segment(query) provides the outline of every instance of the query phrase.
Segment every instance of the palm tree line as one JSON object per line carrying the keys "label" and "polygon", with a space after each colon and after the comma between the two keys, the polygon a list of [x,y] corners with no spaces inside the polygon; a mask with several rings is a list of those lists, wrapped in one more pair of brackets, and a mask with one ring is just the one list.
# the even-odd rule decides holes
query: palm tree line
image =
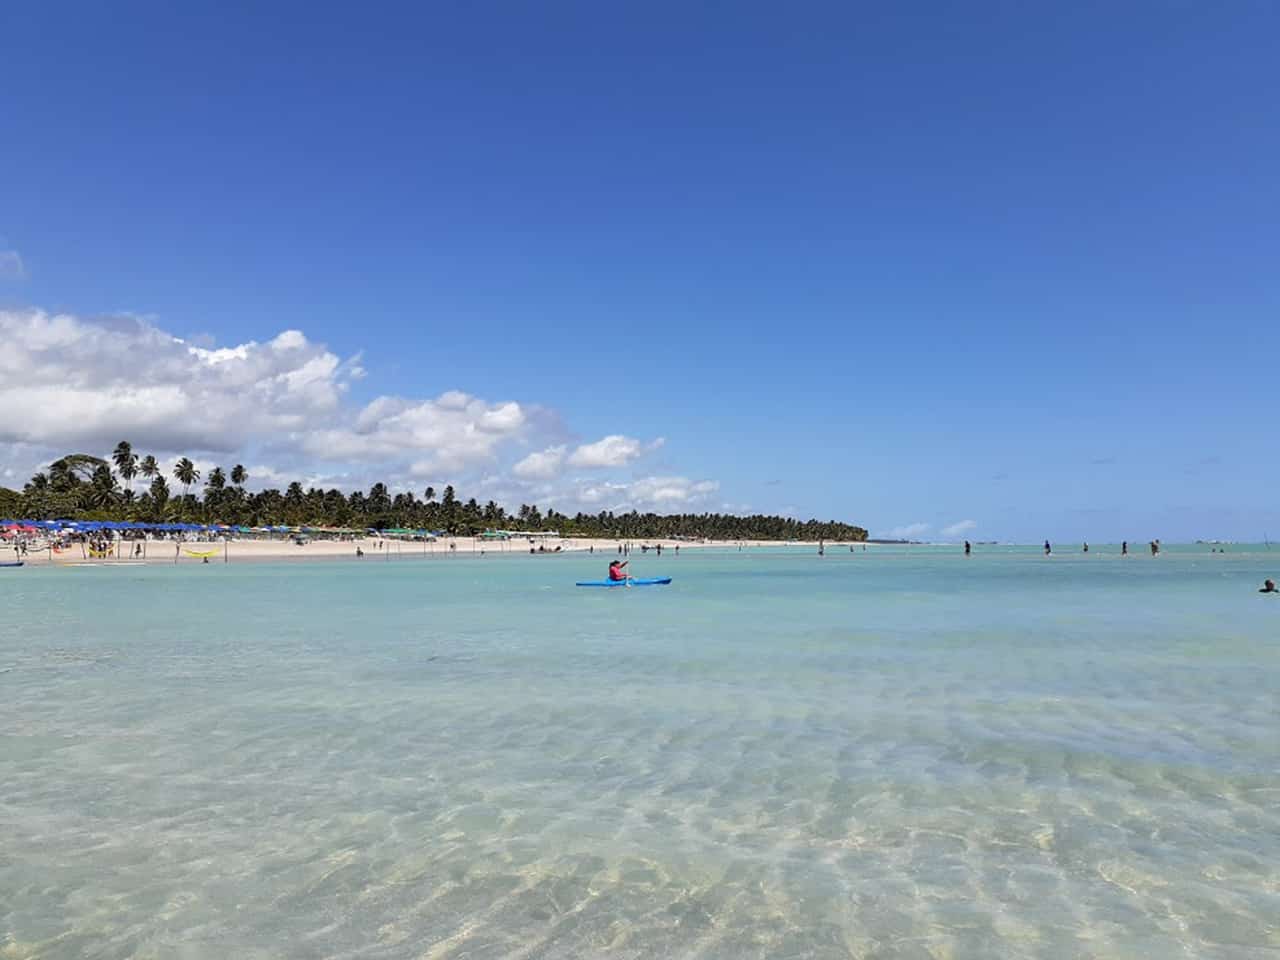
{"label": "palm tree line", "polygon": [[[283,491],[273,488],[250,493],[244,487],[250,475],[242,464],[209,469],[201,493],[194,492],[203,476],[185,455],[175,463],[171,476],[181,490],[175,497],[154,455],[139,456],[127,441],[119,442],[108,460],[85,454],[67,454],[33,476],[20,492],[0,488],[0,515],[25,519],[78,519],[218,523],[252,526],[277,525],[369,529],[423,529],[470,536],[488,530],[557,531],[564,535],[624,539],[689,537],[731,540],[865,540],[868,531],[850,524],[765,515],[618,513],[607,511],[569,515],[524,503],[513,513],[491,499],[482,505],[474,498],[463,501],[450,484],[438,495],[434,487],[392,494],[385,483],[376,483],[366,492],[302,487],[296,480]],[[138,477],[147,485],[139,493],[133,486]]]}

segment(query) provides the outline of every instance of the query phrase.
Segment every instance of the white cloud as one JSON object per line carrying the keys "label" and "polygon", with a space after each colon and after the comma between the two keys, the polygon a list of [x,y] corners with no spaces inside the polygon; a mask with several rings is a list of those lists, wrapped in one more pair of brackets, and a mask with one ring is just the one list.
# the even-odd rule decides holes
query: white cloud
{"label": "white cloud", "polygon": [[915,522],[896,527],[890,530],[887,535],[890,539],[914,539],[925,535],[930,529],[930,524],[923,522]]}
{"label": "white cloud", "polygon": [[531,480],[538,479],[550,479],[558,475],[563,465],[567,449],[565,445],[551,446],[542,451],[531,453],[514,465],[513,472],[518,478]]}
{"label": "white cloud", "polygon": [[969,532],[977,527],[977,523],[973,520],[962,520],[941,529],[941,534],[946,537],[957,537]]}
{"label": "white cloud", "polygon": [[31,309],[0,313],[0,441],[23,442],[54,448],[107,449],[121,438],[156,451],[237,451],[254,442],[268,442],[283,450],[325,461],[412,459],[414,474],[459,470],[492,460],[501,443],[520,434],[527,419],[519,403],[492,404],[458,391],[449,391],[430,401],[381,396],[355,412],[343,402],[350,381],[364,372],[356,362],[345,362],[298,330],[286,330],[264,344],[254,341],[216,349],[193,346],[144,321],[129,317],[97,322]]}
{"label": "white cloud", "polygon": [[[582,445],[573,451],[567,460],[570,466],[580,468],[599,468],[624,466],[640,457],[646,450],[645,445],[637,439],[621,435],[609,435],[596,442]],[[664,442],[659,438],[651,448],[655,449]]]}
{"label": "white cloud", "polygon": [[17,250],[0,250],[0,279],[23,279],[26,275],[25,265]]}
{"label": "white cloud", "polygon": [[444,473],[459,471],[494,460],[502,443],[520,435],[527,421],[520,404],[513,402],[491,404],[462,392],[450,391],[433,400],[417,401],[388,396],[377,398],[358,411],[352,422],[294,434],[298,447],[310,457],[330,462],[347,462],[361,460],[388,460],[408,455],[414,457],[409,470],[413,477],[432,478]]}
{"label": "white cloud", "polygon": [[678,476],[649,477],[623,483],[607,482],[578,488],[570,498],[588,507],[618,511],[631,509],[674,510],[705,501],[719,490],[719,483],[711,480],[694,481]]}
{"label": "white cloud", "polygon": [[163,450],[197,449],[228,452],[254,437],[277,436],[334,414],[345,387],[340,359],[293,330],[266,344],[251,342],[219,351],[194,347],[134,317],[94,323],[38,310],[0,311],[0,430],[0,440],[67,446],[107,447],[124,436]]}
{"label": "white cloud", "polygon": [[292,481],[348,489],[380,480],[413,488],[446,483],[512,504],[535,502],[569,512],[584,509],[679,511],[696,507],[709,509],[719,502],[717,482],[670,475],[592,482],[582,476],[562,478],[563,471],[623,468],[664,444],[617,434],[575,448],[555,440],[569,432],[555,411],[513,401],[492,402],[455,389],[429,399],[381,395],[361,405],[349,400],[350,383],[365,375],[360,354],[344,360],[297,329],[263,340],[221,346],[208,336],[184,341],[147,320],[130,316],[92,320],[26,308],[0,311],[0,461],[12,486],[69,449],[106,456],[120,439],[128,439],[138,453],[156,454],[171,487],[173,460],[189,455],[205,479],[216,462],[228,471],[235,462],[249,464],[250,488],[284,487]]}

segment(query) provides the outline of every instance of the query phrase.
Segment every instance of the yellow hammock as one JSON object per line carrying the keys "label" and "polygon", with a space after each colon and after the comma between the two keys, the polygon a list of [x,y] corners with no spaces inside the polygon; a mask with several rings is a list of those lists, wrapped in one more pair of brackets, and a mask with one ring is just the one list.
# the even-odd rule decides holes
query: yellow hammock
{"label": "yellow hammock", "polygon": [[104,550],[99,550],[92,548],[88,548],[89,555],[94,557],[101,558],[109,557],[113,555],[113,548],[109,547]]}
{"label": "yellow hammock", "polygon": [[207,559],[215,556],[220,552],[216,548],[215,550],[199,552],[188,550],[184,550],[184,553],[194,558],[201,559]]}

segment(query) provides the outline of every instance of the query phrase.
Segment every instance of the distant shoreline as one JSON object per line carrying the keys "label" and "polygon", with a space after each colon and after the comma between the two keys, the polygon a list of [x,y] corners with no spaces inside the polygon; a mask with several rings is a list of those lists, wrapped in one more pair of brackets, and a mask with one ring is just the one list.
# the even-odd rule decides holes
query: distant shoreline
{"label": "distant shoreline", "polygon": [[[371,537],[353,540],[313,540],[301,546],[290,540],[145,541],[146,555],[136,559],[131,555],[136,541],[122,541],[122,557],[89,558],[79,543],[71,545],[58,554],[45,550],[29,552],[23,559],[31,566],[175,565],[175,555],[178,564],[203,564],[205,557],[190,555],[217,552],[207,557],[209,563],[286,561],[293,562],[357,559],[357,548],[363,552],[362,561],[369,562],[456,557],[507,556],[531,556],[538,559],[567,555],[599,555],[602,560],[619,556],[618,548],[629,541],[577,538],[540,542],[547,548],[543,551],[523,537],[504,541],[481,541],[469,537],[441,538],[431,543]],[[743,548],[800,547],[818,550],[819,541],[681,541],[667,539],[630,541],[629,561],[657,559],[656,547],[661,546],[663,559],[684,551]],[[825,541],[827,548],[861,545],[861,541]]]}

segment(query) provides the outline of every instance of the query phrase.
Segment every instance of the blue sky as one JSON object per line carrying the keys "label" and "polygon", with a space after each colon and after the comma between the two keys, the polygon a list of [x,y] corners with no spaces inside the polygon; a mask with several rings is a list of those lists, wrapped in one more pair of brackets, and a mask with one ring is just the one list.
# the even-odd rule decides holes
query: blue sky
{"label": "blue sky", "polygon": [[[0,460],[19,475],[49,452],[130,438],[138,446],[261,465],[257,475],[347,484],[386,474],[419,489],[425,480],[570,507],[735,508],[847,519],[884,534],[894,530],[989,539],[1280,537],[1275,330],[1280,299],[1279,6],[1201,4],[756,4],[268,5],[35,6],[2,14],[7,79],[0,94],[0,302],[24,369],[0,365]],[[156,335],[181,338],[199,368],[182,373],[180,354],[127,375],[120,361]],[[239,414],[234,394],[251,374],[280,382]],[[180,436],[139,409],[148,403],[188,422]],[[55,376],[75,382],[71,398],[30,391]],[[257,346],[210,371],[210,349]],[[320,373],[301,399],[289,363]],[[53,317],[73,318],[74,330],[53,343],[46,335]],[[534,478],[514,465],[549,449]]]}

